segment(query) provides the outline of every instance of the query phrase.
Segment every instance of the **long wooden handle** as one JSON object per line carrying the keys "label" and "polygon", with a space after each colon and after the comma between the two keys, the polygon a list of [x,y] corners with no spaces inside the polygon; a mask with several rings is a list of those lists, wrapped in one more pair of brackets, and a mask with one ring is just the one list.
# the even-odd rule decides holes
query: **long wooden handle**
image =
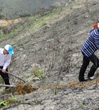
{"label": "long wooden handle", "polygon": [[0,87],[15,87],[15,85],[10,85],[0,84]]}
{"label": "long wooden handle", "polygon": [[[25,80],[22,79],[6,71],[5,73],[6,73],[17,78],[21,80],[25,83]],[[1,72],[3,70],[1,69],[0,69]]]}

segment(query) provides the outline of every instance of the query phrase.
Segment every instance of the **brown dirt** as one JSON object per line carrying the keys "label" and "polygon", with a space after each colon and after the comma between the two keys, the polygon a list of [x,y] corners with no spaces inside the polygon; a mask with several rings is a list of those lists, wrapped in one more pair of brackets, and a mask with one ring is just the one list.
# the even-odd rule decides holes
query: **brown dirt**
{"label": "brown dirt", "polygon": [[85,86],[95,85],[99,84],[99,77],[98,77],[95,79],[90,81],[84,82],[75,82],[77,81],[73,82],[69,82],[68,85],[69,86],[84,87]]}
{"label": "brown dirt", "polygon": [[62,85],[58,84],[50,84],[48,85],[44,84],[46,85],[42,85],[38,88],[48,89],[51,88],[52,89],[57,88],[61,89],[67,87],[67,86],[71,87],[75,86],[73,87],[84,87],[88,86],[95,85],[99,84],[99,77],[96,78],[96,79],[84,82],[80,82],[76,81],[70,82],[67,84],[60,84]]}
{"label": "brown dirt", "polygon": [[96,79],[85,82],[78,82],[76,81],[70,82],[67,84],[60,84],[62,85],[58,84],[51,84],[47,85],[45,84],[38,87],[38,88],[49,89],[56,89],[54,88],[61,89],[67,87],[67,86],[71,87],[75,86],[73,87],[84,87],[88,86],[95,85],[99,84],[99,77],[96,78]]}
{"label": "brown dirt", "polygon": [[[18,95],[30,93],[35,91],[39,88],[46,89],[56,89],[54,88],[61,89],[67,87],[67,86],[71,87],[75,86],[73,87],[83,87],[88,86],[95,85],[99,84],[99,77],[96,78],[96,79],[89,81],[85,82],[81,82],[73,81],[75,82],[70,82],[67,84],[60,84],[62,85],[58,84],[48,84],[50,85],[45,84],[40,86],[36,88],[33,88],[32,85],[28,84],[25,84],[21,82],[19,82],[16,86],[14,93],[16,95]],[[11,92],[11,88],[10,91],[8,92]]]}
{"label": "brown dirt", "polygon": [[[96,79],[86,82],[75,82],[77,81],[73,82],[69,82],[68,84],[61,85],[57,84],[53,84],[45,85],[47,84],[42,85],[37,88],[33,88],[32,85],[28,84],[25,84],[21,82],[19,82],[16,86],[14,94],[17,95],[25,94],[30,93],[37,90],[38,88],[47,89],[56,89],[54,88],[59,89],[61,89],[67,87],[67,86],[72,87],[83,87],[92,85],[96,85],[99,84],[99,77],[96,78]],[[20,103],[20,101],[14,100],[7,98],[8,99],[4,99],[4,101],[8,102],[9,105],[11,105],[15,103]],[[0,108],[4,107],[4,105],[0,105]]]}
{"label": "brown dirt", "polygon": [[54,88],[61,89],[67,87],[65,86],[69,86],[73,87],[71,86],[79,87],[83,87],[88,86],[95,85],[99,84],[99,77],[96,78],[96,79],[89,81],[85,82],[81,82],[73,81],[75,82],[70,82],[67,84],[60,84],[62,85],[58,84],[48,84],[50,85],[45,84],[40,86],[36,88],[34,88],[29,84],[19,83],[16,85],[15,92],[16,96],[18,94],[25,94],[30,93],[37,90],[38,88],[49,89],[56,89]]}
{"label": "brown dirt", "polygon": [[53,84],[48,84],[50,85],[43,84],[45,85],[42,85],[38,88],[47,89],[56,89],[54,88],[60,89],[64,88],[68,85],[63,84],[65,85]]}
{"label": "brown dirt", "polygon": [[[18,95],[30,93],[38,89],[39,88],[33,88],[32,85],[28,84],[25,84],[21,82],[19,82],[16,86],[14,93],[14,95]],[[22,103],[20,101],[11,99],[9,98],[4,98],[3,101],[4,102],[8,104],[9,105],[11,105],[17,103]],[[5,93],[11,93],[12,92],[12,88],[10,88],[6,90]],[[5,105],[4,104],[0,104],[0,108],[4,107]]]}
{"label": "brown dirt", "polygon": [[21,19],[20,17],[19,19],[9,20],[5,20],[7,19],[0,20],[0,26],[7,26],[13,23],[18,23]]}
{"label": "brown dirt", "polygon": [[19,82],[16,86],[14,94],[17,95],[30,93],[36,90],[37,90],[37,88],[33,88],[32,85],[28,84],[26,84]]}

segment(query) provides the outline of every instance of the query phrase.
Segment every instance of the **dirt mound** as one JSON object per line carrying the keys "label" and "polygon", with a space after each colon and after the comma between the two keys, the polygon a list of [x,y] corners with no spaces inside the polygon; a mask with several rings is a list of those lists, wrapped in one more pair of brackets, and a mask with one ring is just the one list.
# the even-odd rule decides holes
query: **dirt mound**
{"label": "dirt mound", "polygon": [[73,82],[69,82],[68,85],[68,86],[72,86],[81,87],[93,85],[95,84],[95,85],[99,84],[99,77],[98,77],[95,79],[90,81],[84,82],[75,82],[77,81]]}
{"label": "dirt mound", "polygon": [[19,82],[16,86],[14,93],[16,95],[25,94],[30,93],[36,90],[37,90],[37,88],[33,88],[32,85],[28,84],[25,84],[21,82]]}

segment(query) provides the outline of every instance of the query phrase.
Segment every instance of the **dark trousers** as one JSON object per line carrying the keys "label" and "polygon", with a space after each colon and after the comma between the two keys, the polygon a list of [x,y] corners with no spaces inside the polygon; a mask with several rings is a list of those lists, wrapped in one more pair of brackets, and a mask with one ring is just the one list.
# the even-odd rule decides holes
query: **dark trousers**
{"label": "dark trousers", "polygon": [[[9,80],[9,75],[6,73],[2,73],[4,72],[0,71],[0,75],[1,75],[5,83],[5,84],[10,85]],[[0,66],[1,69],[4,67]],[[5,70],[8,71],[8,68]]]}
{"label": "dark trousers", "polygon": [[99,66],[99,60],[95,54],[94,56],[94,54],[89,57],[88,57],[83,54],[83,61],[82,65],[80,69],[79,76],[79,80],[83,80],[84,78],[84,74],[87,68],[87,65],[88,67],[90,60],[93,64],[88,74],[88,78],[89,77],[93,76],[96,70]]}

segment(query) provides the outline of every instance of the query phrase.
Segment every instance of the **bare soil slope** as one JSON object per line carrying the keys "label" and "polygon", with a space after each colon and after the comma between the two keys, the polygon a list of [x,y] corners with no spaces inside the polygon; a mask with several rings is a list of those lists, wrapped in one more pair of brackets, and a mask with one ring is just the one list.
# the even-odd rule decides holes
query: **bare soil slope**
{"label": "bare soil slope", "polygon": [[[91,27],[93,23],[97,21],[97,18],[99,18],[98,9],[99,11],[99,1],[97,0],[88,0],[88,5],[86,1],[78,0],[74,0],[69,6],[68,4],[66,9],[55,16],[41,25],[33,31],[31,29],[27,28],[23,28],[23,30],[17,35],[13,38],[11,37],[13,36],[0,39],[0,45],[1,47],[8,43],[13,45],[15,53],[13,57],[11,65],[9,69],[10,72],[22,78],[34,87],[35,87],[39,88],[34,92],[29,93],[31,94],[20,95],[16,95],[17,98],[21,100],[22,99],[24,100],[24,104],[19,104],[12,106],[9,107],[8,110],[23,110],[27,109],[34,110],[86,110],[98,110],[99,97],[98,93],[99,89],[99,78],[95,79],[95,80],[83,83],[79,83],[78,79],[78,75],[82,60],[82,55],[80,51],[80,49],[83,43],[87,37],[89,28]],[[20,81],[19,80],[10,76],[11,78],[10,80],[12,84],[16,84]],[[86,72],[86,76],[89,69],[90,68],[88,68]],[[89,11],[89,13],[86,7],[87,4]],[[98,75],[98,70],[96,72]]]}

